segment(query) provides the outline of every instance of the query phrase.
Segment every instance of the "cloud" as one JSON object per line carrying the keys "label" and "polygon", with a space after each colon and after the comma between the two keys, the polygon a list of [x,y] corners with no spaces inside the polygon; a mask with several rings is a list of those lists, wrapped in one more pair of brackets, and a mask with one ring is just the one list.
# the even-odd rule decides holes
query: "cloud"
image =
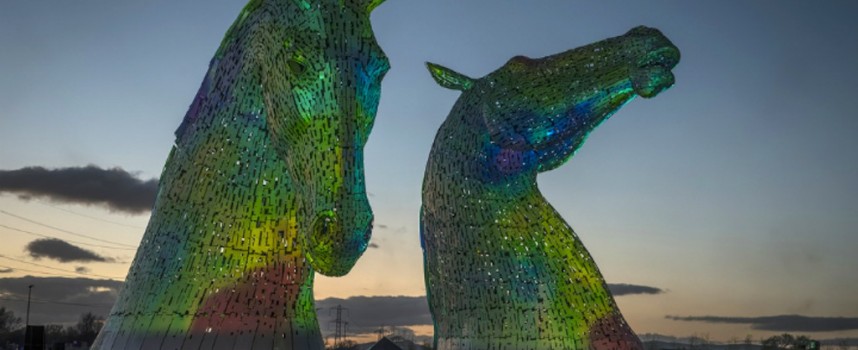
{"label": "cloud", "polygon": [[2,273],[2,274],[14,272],[14,270],[10,268],[0,268],[0,273]]}
{"label": "cloud", "polygon": [[[432,319],[425,296],[410,297],[406,296],[356,296],[345,299],[331,298],[316,301],[316,306],[319,310],[318,315],[323,332],[332,332],[336,313],[335,308],[339,305],[349,310],[344,312],[343,318],[349,322],[350,332],[361,334],[372,333],[381,327],[402,327],[426,325],[432,325]],[[609,284],[610,289],[615,296],[638,294],[659,294],[665,292],[661,289],[653,287],[627,284]]]}
{"label": "cloud", "polygon": [[627,284],[608,284],[609,289],[614,296],[618,296],[640,294],[660,294],[666,292],[659,288],[648,286],[637,285]]}
{"label": "cloud", "polygon": [[48,169],[41,167],[28,167],[16,170],[0,170],[0,193],[5,192],[14,193],[23,198],[45,198],[56,202],[73,203],[102,206],[111,210],[137,214],[151,210],[157,193],[158,183],[157,179],[143,180],[120,168],[103,169],[93,165],[83,167],[75,167],[55,169]]}
{"label": "cloud", "polygon": [[695,321],[711,323],[746,324],[750,324],[753,329],[770,331],[793,332],[823,332],[853,330],[858,330],[858,317],[822,317],[795,315],[761,316],[759,317],[733,317],[711,316],[675,316],[669,315],[665,318],[677,321]]}
{"label": "cloud", "polygon": [[75,272],[83,274],[87,274],[92,271],[91,270],[83,266],[79,266],[75,268]]}
{"label": "cloud", "polygon": [[56,260],[62,262],[115,262],[115,259],[101,256],[93,252],[68,243],[61,239],[38,239],[31,242],[25,247],[25,251],[29,252],[29,255],[34,258],[47,258]]}
{"label": "cloud", "polygon": [[[342,313],[343,320],[348,321],[350,334],[372,334],[382,327],[389,329],[404,328],[412,326],[432,326],[432,319],[425,296],[356,296],[345,299],[337,298],[329,298],[316,301],[320,326],[323,334],[333,334],[335,325],[336,309],[338,305],[348,310]],[[610,289],[615,296],[638,294],[659,294],[665,291],[654,287],[625,284],[610,284]]]}
{"label": "cloud", "polygon": [[[395,234],[403,234],[407,232],[407,227],[403,226],[397,228],[392,232]],[[388,230],[392,228],[388,225],[384,224],[377,224],[373,227],[382,230]]]}
{"label": "cloud", "polygon": [[26,310],[28,286],[33,284],[30,322],[36,324],[63,324],[67,325],[76,323],[82,313],[90,311],[97,315],[107,316],[118,295],[123,282],[112,280],[100,280],[85,278],[41,277],[26,276],[13,278],[0,278],[0,294],[4,299],[2,304],[19,316],[23,316]]}
{"label": "cloud", "polygon": [[342,312],[343,319],[349,322],[349,332],[353,334],[370,334],[376,332],[381,327],[402,327],[422,325],[432,325],[432,319],[425,296],[357,296],[344,299],[332,298],[317,300],[316,305],[320,325],[324,333],[332,333],[335,326],[333,322],[337,316],[335,308],[339,305],[348,310]]}

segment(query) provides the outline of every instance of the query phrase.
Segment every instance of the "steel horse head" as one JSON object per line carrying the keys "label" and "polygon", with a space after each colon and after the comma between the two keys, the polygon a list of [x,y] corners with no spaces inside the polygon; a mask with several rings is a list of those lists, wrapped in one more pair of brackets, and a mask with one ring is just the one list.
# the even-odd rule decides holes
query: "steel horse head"
{"label": "steel horse head", "polygon": [[162,173],[158,196],[147,228],[119,298],[92,348],[101,349],[199,348],[231,348],[320,349],[324,347],[313,302],[313,272],[337,277],[348,273],[369,245],[373,218],[365,189],[363,150],[373,126],[379,101],[381,80],[389,68],[388,60],[376,41],[370,23],[370,12],[385,0],[250,0],[227,32],[176,135],[176,141]]}
{"label": "steel horse head", "polygon": [[674,84],[672,69],[680,59],[679,50],[657,30],[638,26],[624,35],[539,59],[514,57],[501,68],[477,80],[432,63],[427,66],[435,80],[444,87],[463,91],[435,138],[425,172],[421,216],[421,241],[423,245],[427,294],[434,321],[436,349],[558,349],[643,350],[641,342],[626,323],[592,257],[572,229],[542,195],[537,185],[537,174],[558,167],[572,157],[590,132],[635,96],[652,97]]}

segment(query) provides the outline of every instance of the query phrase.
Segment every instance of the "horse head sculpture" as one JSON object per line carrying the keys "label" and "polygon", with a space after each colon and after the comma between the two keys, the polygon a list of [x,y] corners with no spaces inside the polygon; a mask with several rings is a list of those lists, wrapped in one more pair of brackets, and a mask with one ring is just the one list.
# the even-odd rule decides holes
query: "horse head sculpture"
{"label": "horse head sculpture", "polygon": [[484,101],[481,112],[486,127],[491,136],[492,143],[503,149],[533,152],[533,165],[540,171],[551,170],[567,161],[581,145],[590,132],[636,95],[652,98],[675,82],[671,70],[679,61],[680,51],[657,30],[641,26],[630,30],[627,34],[554,55],[538,59],[517,56],[508,61],[504,66],[479,80],[471,78],[436,64],[428,63],[432,76],[441,86],[467,92],[467,97]]}
{"label": "horse head sculpture", "polygon": [[313,272],[337,277],[348,273],[369,244],[373,217],[365,192],[363,150],[372,128],[379,100],[381,80],[390,66],[371,29],[370,12],[384,0],[251,0],[228,30],[177,133],[175,143],[161,177],[159,193],[149,223],[120,296],[93,348],[141,349],[158,348],[228,348],[323,349],[313,301]]}
{"label": "horse head sculpture", "polygon": [[463,92],[437,134],[428,161],[424,179],[421,218],[421,242],[424,248],[425,278],[430,308],[434,316],[436,349],[576,349],[619,350],[642,349],[642,344],[626,323],[592,257],[570,227],[541,194],[536,182],[537,174],[561,166],[581,146],[590,132],[635,96],[652,98],[675,83],[671,70],[680,60],[679,50],[657,30],[638,26],[624,35],[540,59],[514,57],[501,68],[477,80],[433,63],[427,66],[439,85]]}
{"label": "horse head sculpture", "polygon": [[306,257],[315,270],[325,275],[338,276],[347,273],[367,247],[372,225],[372,214],[365,191],[363,149],[373,126],[378,104],[382,78],[389,68],[388,60],[376,41],[369,20],[370,11],[384,0],[328,1],[284,1],[288,6],[271,5],[270,23],[259,28],[269,35],[261,40],[264,47],[274,50],[260,58],[261,78],[270,137],[276,149],[286,163],[291,182],[298,196],[300,231],[304,233]]}

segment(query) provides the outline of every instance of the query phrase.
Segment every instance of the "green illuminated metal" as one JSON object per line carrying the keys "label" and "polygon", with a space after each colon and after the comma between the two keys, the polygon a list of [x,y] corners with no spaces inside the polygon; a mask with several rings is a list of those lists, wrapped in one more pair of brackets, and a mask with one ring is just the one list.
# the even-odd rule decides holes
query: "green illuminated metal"
{"label": "green illuminated metal", "polygon": [[429,69],[438,84],[463,92],[438,132],[430,154],[424,178],[421,217],[421,241],[424,247],[425,277],[430,308],[434,317],[436,349],[643,349],[640,342],[622,317],[595,262],[575,233],[538,191],[536,174],[556,168],[571,158],[590,132],[635,96],[652,97],[674,84],[672,69],[679,61],[679,50],[656,29],[637,27],[626,34],[541,59],[515,57],[499,69],[478,80],[431,63]]}
{"label": "green illuminated metal", "polygon": [[149,224],[118,300],[93,349],[323,349],[313,303],[313,271],[332,276],[346,275],[367,247],[371,232],[372,214],[364,189],[363,150],[373,124],[379,99],[381,79],[390,66],[372,33],[368,15],[382,0],[251,0],[225,35],[196,96],[177,132],[176,140],[161,177],[160,190]]}

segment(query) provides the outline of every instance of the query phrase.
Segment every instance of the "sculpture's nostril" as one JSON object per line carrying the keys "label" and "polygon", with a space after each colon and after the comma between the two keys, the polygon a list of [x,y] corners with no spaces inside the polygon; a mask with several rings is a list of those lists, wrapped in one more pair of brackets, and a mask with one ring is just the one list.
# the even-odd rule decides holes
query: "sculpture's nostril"
{"label": "sculpture's nostril", "polygon": [[363,238],[363,242],[366,243],[370,240],[372,232],[374,225],[374,218],[370,217],[369,223],[364,232]]}
{"label": "sculpture's nostril", "polygon": [[675,67],[678,63],[680,59],[680,53],[678,49],[671,44],[660,49],[656,50],[655,54],[657,58],[659,64],[669,69]]}
{"label": "sculpture's nostril", "polygon": [[320,258],[324,254],[351,254],[357,250],[361,252],[366,248],[371,237],[374,217],[371,213],[364,215],[358,215],[354,221],[350,221],[344,217],[341,221],[338,212],[332,210],[325,211],[317,215],[311,225],[309,238],[310,249],[316,254],[316,258]]}

